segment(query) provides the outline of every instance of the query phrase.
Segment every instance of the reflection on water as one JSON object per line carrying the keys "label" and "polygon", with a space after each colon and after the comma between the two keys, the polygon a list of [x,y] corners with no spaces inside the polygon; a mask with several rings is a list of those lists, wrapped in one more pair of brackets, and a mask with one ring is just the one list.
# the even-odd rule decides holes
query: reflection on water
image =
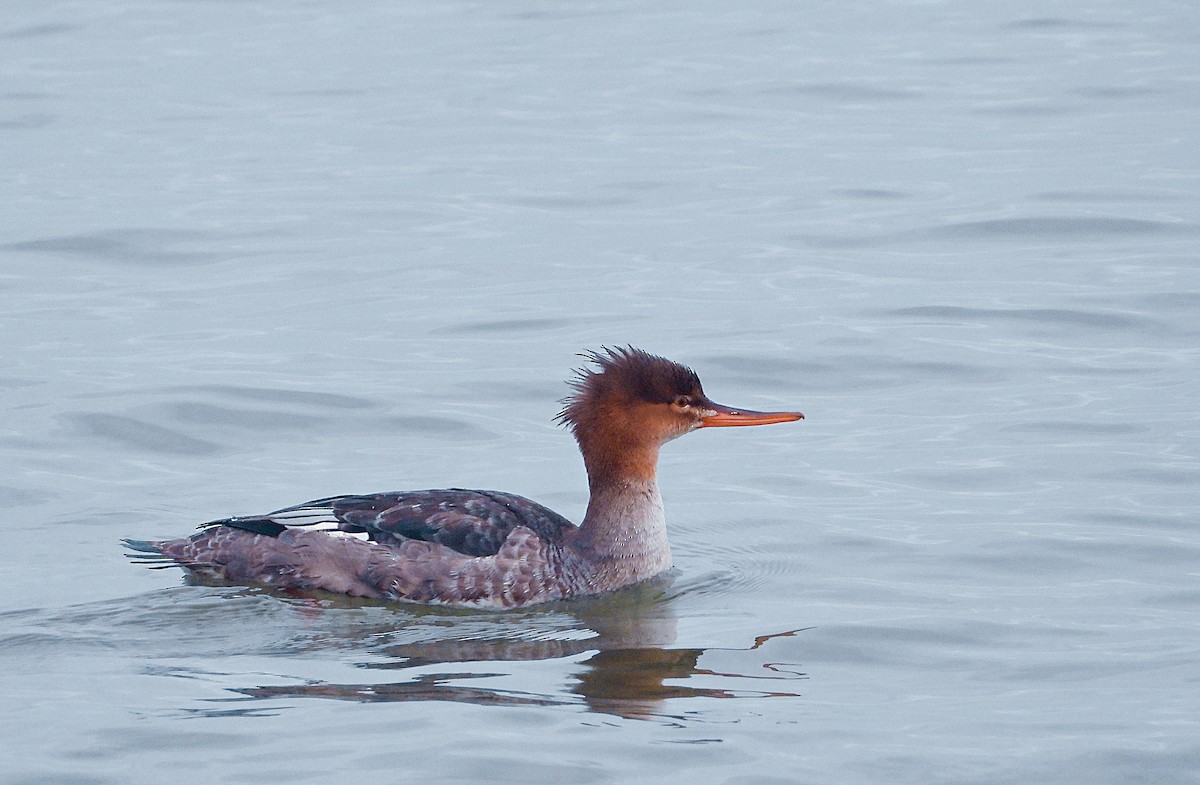
{"label": "reflection on water", "polygon": [[[805,678],[805,674],[764,663],[758,666],[774,670],[772,675],[720,672],[698,666],[706,648],[635,647],[601,649],[582,662],[567,695],[540,695],[459,683],[504,675],[473,672],[439,671],[422,673],[404,682],[338,684],[320,682],[295,685],[244,688],[235,690],[253,698],[314,697],[367,702],[390,702],[435,700],[490,705],[548,705],[574,703],[580,698],[590,710],[632,718],[662,717],[664,700],[685,698],[800,697],[798,693],[779,690],[750,690],[668,683],[696,678],[793,680]],[[513,662],[570,657],[600,646],[614,645],[617,640],[601,637],[586,641],[559,641],[552,644],[515,645],[513,641],[444,641],[400,647],[413,655],[378,667],[391,669],[431,667],[432,663],[428,648],[450,658],[433,666],[440,667],[464,657],[473,662]],[[771,638],[794,635],[796,631],[760,636],[752,646],[740,651],[752,652]]]}
{"label": "reflection on water", "polygon": [[[677,623],[669,600],[652,588],[643,587],[620,595],[514,614],[440,612],[427,609],[395,608],[388,623],[354,627],[353,638],[373,660],[358,665],[372,671],[406,671],[413,674],[404,680],[340,682],[306,679],[302,683],[229,688],[244,698],[219,699],[222,704],[234,701],[304,697],[369,702],[445,701],[483,705],[585,705],[589,710],[631,718],[670,716],[665,701],[693,698],[800,697],[794,690],[762,689],[761,681],[790,682],[807,678],[796,666],[763,660],[772,639],[795,636],[800,629],[762,635],[738,649],[673,648]],[[552,684],[539,680],[537,692],[510,688],[506,683],[523,662],[561,661],[570,667],[558,691],[547,691]],[[716,670],[700,665],[706,654],[718,651],[733,655],[738,671]],[[334,605],[350,604],[340,599],[315,601],[301,612],[314,615],[340,612]],[[431,639],[391,642],[427,624]],[[494,667],[482,671],[461,667],[483,663]],[[203,715],[228,715],[224,708]]]}
{"label": "reflection on water", "polygon": [[801,630],[773,631],[732,647],[676,647],[679,604],[686,595],[667,578],[608,596],[529,609],[502,612],[436,608],[322,595],[284,595],[247,587],[182,586],[118,600],[85,604],[57,611],[26,611],[2,615],[12,634],[0,637],[0,652],[33,660],[50,657],[74,664],[76,675],[85,678],[108,651],[138,652],[140,677],[175,681],[169,693],[187,696],[189,703],[159,716],[270,716],[289,709],[289,698],[325,698],[366,703],[437,701],[482,705],[571,706],[627,718],[695,718],[706,713],[697,703],[684,710],[678,702],[698,698],[798,698],[796,682],[807,678],[798,665],[772,658],[776,640],[796,636]]}
{"label": "reflection on water", "polygon": [[[641,648],[637,649],[612,649],[600,651],[584,663],[588,668],[578,676],[579,683],[575,690],[592,710],[628,717],[645,717],[658,714],[664,700],[681,698],[800,697],[796,692],[777,690],[751,690],[671,684],[668,680],[688,679],[701,676],[716,677],[720,679],[763,679],[777,681],[805,679],[805,673],[785,669],[792,667],[769,663],[758,663],[758,667],[771,671],[771,675],[721,672],[699,667],[698,663],[708,649]],[[750,647],[737,651],[754,652],[773,638],[793,636],[800,630],[758,636]]]}

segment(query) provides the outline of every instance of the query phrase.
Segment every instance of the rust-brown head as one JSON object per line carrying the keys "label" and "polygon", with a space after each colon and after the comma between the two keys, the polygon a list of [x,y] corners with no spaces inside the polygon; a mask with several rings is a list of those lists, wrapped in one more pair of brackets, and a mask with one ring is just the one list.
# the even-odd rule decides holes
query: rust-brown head
{"label": "rust-brown head", "polygon": [[581,355],[596,367],[579,369],[576,379],[569,382],[575,392],[562,402],[566,405],[557,419],[572,430],[586,454],[590,443],[600,439],[611,450],[645,445],[655,447],[698,428],[761,425],[799,420],[804,416],[798,412],[760,412],[723,406],[706,397],[697,374],[688,367],[631,347],[607,348]]}

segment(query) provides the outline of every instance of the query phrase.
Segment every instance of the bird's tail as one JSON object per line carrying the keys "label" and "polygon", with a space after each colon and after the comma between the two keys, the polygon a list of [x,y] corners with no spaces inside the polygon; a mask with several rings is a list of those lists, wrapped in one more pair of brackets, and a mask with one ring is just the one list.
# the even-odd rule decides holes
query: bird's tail
{"label": "bird's tail", "polygon": [[176,560],[162,551],[162,543],[154,541],[148,541],[125,538],[120,541],[128,551],[125,555],[133,562],[147,566],[153,569],[162,569],[171,567],[180,566]]}

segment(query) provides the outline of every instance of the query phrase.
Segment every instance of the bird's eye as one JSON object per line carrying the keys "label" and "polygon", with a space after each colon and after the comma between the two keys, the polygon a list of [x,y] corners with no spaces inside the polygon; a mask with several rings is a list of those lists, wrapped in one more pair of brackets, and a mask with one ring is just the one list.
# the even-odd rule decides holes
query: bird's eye
{"label": "bird's eye", "polygon": [[691,397],[684,395],[679,395],[672,401],[673,405],[679,408],[686,408],[692,405]]}

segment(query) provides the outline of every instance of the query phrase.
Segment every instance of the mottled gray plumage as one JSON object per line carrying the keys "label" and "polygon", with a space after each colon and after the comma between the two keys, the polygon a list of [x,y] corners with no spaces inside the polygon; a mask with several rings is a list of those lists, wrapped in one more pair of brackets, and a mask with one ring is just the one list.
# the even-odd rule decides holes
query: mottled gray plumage
{"label": "mottled gray plumage", "polygon": [[[491,491],[446,489],[329,497],[254,517],[224,519],[205,524],[201,533],[188,538],[146,544],[159,557],[145,556],[142,560],[178,564],[208,578],[304,590],[323,590],[356,596],[466,605],[495,605],[506,607],[561,599],[600,588],[585,563],[564,547],[564,536],[578,528],[550,509],[517,495]],[[366,534],[363,539],[338,534]]]}

